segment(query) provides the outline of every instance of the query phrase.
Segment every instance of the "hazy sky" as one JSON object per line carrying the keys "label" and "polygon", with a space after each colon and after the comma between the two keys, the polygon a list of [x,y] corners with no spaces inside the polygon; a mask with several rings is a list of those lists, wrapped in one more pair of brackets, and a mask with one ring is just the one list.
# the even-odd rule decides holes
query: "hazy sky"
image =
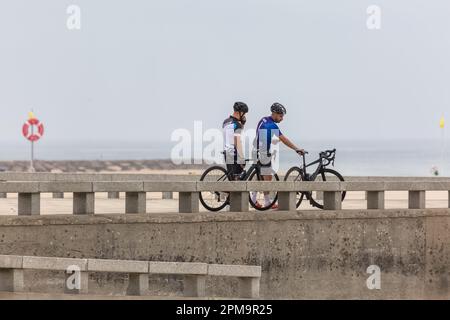
{"label": "hazy sky", "polygon": [[[2,0],[0,6],[0,141],[22,141],[21,126],[31,106],[46,125],[46,141],[67,140],[168,140],[172,131],[177,128],[193,129],[193,120],[204,120],[204,127],[220,127],[236,99],[247,102],[251,111],[247,125],[254,127],[259,118],[266,115],[272,102],[279,101],[287,107],[289,113],[281,126],[285,134],[295,140],[318,138],[348,139],[401,138],[440,138],[439,117],[446,115],[450,126],[450,2],[446,0],[308,0],[114,0]],[[81,7],[81,30],[69,31],[66,26],[67,8],[71,3]],[[381,6],[381,30],[368,30],[366,8],[372,4]]]}

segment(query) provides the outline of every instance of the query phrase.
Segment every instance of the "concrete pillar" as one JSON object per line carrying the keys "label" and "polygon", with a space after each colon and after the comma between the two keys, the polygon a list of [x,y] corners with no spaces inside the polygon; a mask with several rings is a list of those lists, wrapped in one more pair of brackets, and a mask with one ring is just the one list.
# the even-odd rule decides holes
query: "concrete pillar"
{"label": "concrete pillar", "polygon": [[408,196],[409,202],[409,209],[425,209],[425,191],[409,191],[409,198]]}
{"label": "concrete pillar", "polygon": [[120,192],[108,192],[108,199],[119,199],[120,197]]}
{"label": "concrete pillar", "polygon": [[125,212],[128,213],[146,213],[146,192],[126,192],[125,207]]}
{"label": "concrete pillar", "polygon": [[278,192],[278,200],[279,210],[288,211],[294,211],[296,210],[297,198],[297,192]]}
{"label": "concrete pillar", "polygon": [[149,275],[147,274],[130,274],[129,280],[129,284],[127,290],[127,295],[143,296],[144,295],[148,294],[149,284]]}
{"label": "concrete pillar", "polygon": [[18,198],[18,215],[40,215],[40,193],[19,193]]}
{"label": "concrete pillar", "polygon": [[249,192],[231,192],[230,195],[230,211],[235,212],[248,212],[249,210]]}
{"label": "concrete pillar", "polygon": [[5,193],[1,192],[0,194],[0,198],[7,198],[7,193]]}
{"label": "concrete pillar", "polygon": [[384,209],[385,207],[385,192],[383,191],[368,191],[370,192],[366,192],[367,196],[367,209]]}
{"label": "concrete pillar", "polygon": [[206,295],[206,276],[198,275],[187,275],[189,276],[185,276],[184,283],[184,296],[187,297],[205,297]]}
{"label": "concrete pillar", "polygon": [[182,213],[198,213],[199,211],[199,193],[197,192],[179,192],[179,212]]}
{"label": "concrete pillar", "polygon": [[162,199],[173,199],[173,192],[162,192]]}
{"label": "concrete pillar", "polygon": [[55,199],[63,199],[64,197],[64,193],[60,192],[54,192],[52,197]]}
{"label": "concrete pillar", "polygon": [[342,195],[340,191],[325,191],[324,194],[324,209],[327,210],[341,210],[342,206]]}
{"label": "concrete pillar", "polygon": [[250,298],[254,299],[259,298],[260,288],[260,278],[250,278],[246,277],[248,278],[239,278],[239,297],[242,298]]}
{"label": "concrete pillar", "polygon": [[73,214],[94,214],[95,210],[95,193],[91,192],[87,193],[81,193],[75,192],[77,193],[73,193]]}
{"label": "concrete pillar", "polygon": [[368,191],[365,191],[365,193],[364,200],[368,200]]}
{"label": "concrete pillar", "polygon": [[24,290],[24,283],[23,270],[21,269],[0,269],[0,291],[9,292],[23,292]]}
{"label": "concrete pillar", "polygon": [[324,200],[324,196],[323,191],[317,191],[315,192],[316,194],[316,198],[314,199],[319,200]]}
{"label": "concrete pillar", "polygon": [[450,209],[450,191],[448,191],[448,206]]}
{"label": "concrete pillar", "polygon": [[[65,288],[64,293],[69,294],[88,294],[89,291],[88,288],[89,273],[85,271],[82,271],[78,273],[79,279],[74,279],[74,274],[66,273]],[[80,287],[73,289],[69,289],[68,283],[66,282],[71,281],[72,287],[75,283],[79,281],[78,286]]]}

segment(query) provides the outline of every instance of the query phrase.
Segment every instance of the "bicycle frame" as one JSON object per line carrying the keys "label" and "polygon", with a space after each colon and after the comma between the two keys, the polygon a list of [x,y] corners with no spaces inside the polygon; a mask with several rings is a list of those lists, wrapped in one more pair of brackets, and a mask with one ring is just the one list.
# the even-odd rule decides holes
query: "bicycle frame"
{"label": "bicycle frame", "polygon": [[[322,157],[308,164],[306,164],[305,154],[303,154],[302,157],[303,161],[303,165],[302,168],[304,177],[306,181],[310,181],[308,180],[314,181],[317,176],[323,168],[324,167],[323,164]],[[312,175],[308,175],[306,169],[306,168],[314,165],[316,164],[319,163],[315,171]]]}
{"label": "bicycle frame", "polygon": [[[238,180],[245,181],[251,176],[251,175],[255,170],[259,181],[261,178],[261,165],[258,163],[253,163],[250,168],[247,170],[244,169],[244,175]],[[227,173],[229,180],[233,181],[234,180],[230,172],[227,171]],[[247,162],[251,160],[246,159],[246,163]]]}
{"label": "bicycle frame", "polygon": [[[306,164],[305,155],[305,153],[302,154],[303,164],[302,168],[302,172],[303,174],[302,179],[306,181],[314,181],[320,172],[321,174],[322,172],[322,176],[324,179],[323,170],[323,169],[331,163],[334,165],[334,160],[336,149],[332,149],[334,150],[328,150],[324,152],[319,153],[319,159],[316,160],[308,164]],[[312,175],[307,174],[307,167],[309,167],[315,165],[315,164],[319,164],[318,166]],[[324,165],[324,160],[329,161],[325,164]]]}

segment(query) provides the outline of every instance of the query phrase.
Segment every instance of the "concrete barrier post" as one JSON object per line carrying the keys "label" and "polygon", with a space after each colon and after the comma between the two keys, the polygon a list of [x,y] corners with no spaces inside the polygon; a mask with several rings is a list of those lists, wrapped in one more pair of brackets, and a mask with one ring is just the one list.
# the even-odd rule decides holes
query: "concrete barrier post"
{"label": "concrete barrier post", "polygon": [[149,275],[147,274],[137,274],[131,273],[129,279],[129,284],[127,290],[127,295],[131,295],[140,296],[148,294],[149,284]]}
{"label": "concrete barrier post", "polygon": [[0,291],[9,292],[23,292],[24,290],[24,285],[23,270],[21,269],[0,269]]}
{"label": "concrete barrier post", "polygon": [[260,278],[239,278],[239,292],[240,298],[250,298],[254,299],[259,298],[260,288]]}
{"label": "concrete barrier post", "polygon": [[187,297],[205,297],[206,295],[206,276],[200,275],[186,275],[184,281],[184,296]]}
{"label": "concrete barrier post", "polygon": [[324,196],[323,191],[318,191],[314,192],[316,193],[316,200],[324,200]]}
{"label": "concrete barrier post", "polygon": [[425,191],[409,191],[409,195],[408,199],[409,205],[409,209],[425,209]]}
{"label": "concrete barrier post", "polygon": [[173,192],[162,192],[162,199],[173,199]]}
{"label": "concrete barrier post", "polygon": [[1,192],[0,194],[0,198],[7,198],[7,193],[5,193]]}
{"label": "concrete barrier post", "polygon": [[340,191],[325,191],[324,194],[324,209],[327,210],[341,210],[342,206],[342,195]]}
{"label": "concrete barrier post", "polygon": [[297,192],[279,192],[278,195],[279,210],[287,211],[291,211],[296,210],[297,198]]}
{"label": "concrete barrier post", "polygon": [[230,211],[235,212],[248,212],[249,210],[249,192],[242,192],[238,191],[240,192],[231,192],[230,195]]}
{"label": "concrete barrier post", "polygon": [[108,192],[108,199],[120,199],[120,192]]}
{"label": "concrete barrier post", "polygon": [[367,196],[367,209],[384,209],[385,207],[385,195],[384,191],[368,191],[370,192],[366,192]]}
{"label": "concrete barrier post", "polygon": [[127,213],[146,213],[146,192],[126,192],[126,196],[125,211]]}
{"label": "concrete barrier post", "polygon": [[52,196],[54,199],[63,199],[64,197],[64,193],[62,192],[54,192]]}
{"label": "concrete barrier post", "polygon": [[94,214],[95,210],[95,193],[91,192],[86,193],[84,192],[82,193],[76,192],[74,193],[73,194],[73,213],[76,214]]}
{"label": "concrete barrier post", "polygon": [[19,193],[18,198],[18,215],[40,215],[40,193]]}
{"label": "concrete barrier post", "polygon": [[199,192],[179,192],[179,212],[182,213],[198,213],[199,211]]}
{"label": "concrete barrier post", "polygon": [[448,206],[450,209],[450,191],[448,191]]}

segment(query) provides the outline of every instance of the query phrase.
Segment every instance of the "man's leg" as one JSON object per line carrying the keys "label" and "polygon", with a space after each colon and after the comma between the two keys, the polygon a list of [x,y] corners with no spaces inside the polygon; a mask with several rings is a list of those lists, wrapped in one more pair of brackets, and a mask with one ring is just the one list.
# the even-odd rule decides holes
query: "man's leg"
{"label": "man's leg", "polygon": [[[265,193],[264,191],[264,199],[265,203],[264,206],[267,206],[271,204],[272,200],[270,198],[270,192],[266,191]],[[266,175],[262,176],[264,181],[272,181],[273,178],[272,175]]]}

